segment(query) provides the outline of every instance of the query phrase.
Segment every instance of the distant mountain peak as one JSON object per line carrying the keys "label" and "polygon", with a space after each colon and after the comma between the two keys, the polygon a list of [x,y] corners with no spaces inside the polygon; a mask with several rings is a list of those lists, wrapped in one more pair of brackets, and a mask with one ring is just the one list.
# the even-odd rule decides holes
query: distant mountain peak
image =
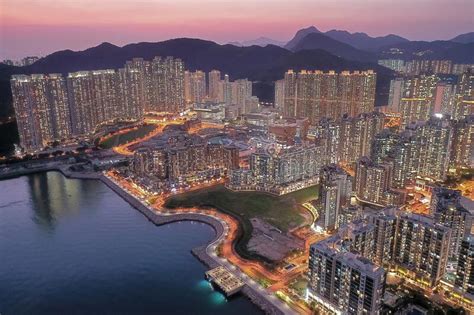
{"label": "distant mountain peak", "polygon": [[352,60],[365,62],[376,61],[376,56],[366,51],[360,50],[350,45],[340,41],[334,39],[328,36],[323,33],[309,33],[294,46],[292,51],[310,50],[321,49],[339,57],[341,57],[347,60]]}
{"label": "distant mountain peak", "polygon": [[295,35],[284,47],[285,48],[289,50],[293,50],[299,42],[300,41],[309,34],[316,33],[322,33],[314,26],[309,26],[309,27],[298,30]]}
{"label": "distant mountain peak", "polygon": [[108,49],[113,48],[111,49],[119,48],[119,46],[117,46],[111,43],[107,42],[102,42],[102,43],[92,48],[104,49]]}
{"label": "distant mountain peak", "polygon": [[317,33],[321,33],[320,29],[319,31],[315,26],[309,26],[309,27],[301,29],[300,31],[307,31]]}

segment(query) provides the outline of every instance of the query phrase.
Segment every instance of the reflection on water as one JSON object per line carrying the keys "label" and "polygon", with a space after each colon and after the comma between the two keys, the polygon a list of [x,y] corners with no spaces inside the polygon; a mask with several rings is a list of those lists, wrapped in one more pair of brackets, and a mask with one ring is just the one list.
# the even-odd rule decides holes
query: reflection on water
{"label": "reflection on water", "polygon": [[238,297],[227,301],[223,295],[213,290],[204,278],[205,267],[191,255],[190,249],[204,244],[214,237],[214,230],[207,225],[186,222],[156,227],[100,181],[70,180],[58,173],[50,172],[0,182],[0,314],[144,314],[260,314],[259,310],[244,297]]}
{"label": "reflection on water", "polygon": [[[28,183],[34,215],[33,220],[38,224],[49,229],[53,229],[57,218],[64,215],[77,213],[81,205],[81,201],[85,200],[92,205],[100,201],[101,195],[96,193],[97,182],[93,181],[83,180],[79,181],[69,180],[61,174],[57,172],[49,172],[28,176]],[[94,209],[93,206],[88,209]]]}

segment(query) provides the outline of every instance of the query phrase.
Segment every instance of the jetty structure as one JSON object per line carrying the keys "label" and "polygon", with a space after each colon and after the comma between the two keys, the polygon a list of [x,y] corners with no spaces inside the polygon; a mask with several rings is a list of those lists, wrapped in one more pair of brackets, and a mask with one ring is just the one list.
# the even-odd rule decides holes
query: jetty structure
{"label": "jetty structure", "polygon": [[206,279],[216,286],[228,297],[229,297],[237,293],[244,287],[245,283],[240,279],[233,274],[224,267],[220,266],[205,272]]}

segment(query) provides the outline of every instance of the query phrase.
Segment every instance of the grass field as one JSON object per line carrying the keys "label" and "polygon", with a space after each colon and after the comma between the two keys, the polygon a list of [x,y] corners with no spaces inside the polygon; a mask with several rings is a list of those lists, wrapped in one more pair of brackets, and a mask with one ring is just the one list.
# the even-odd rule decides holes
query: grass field
{"label": "grass field", "polygon": [[166,201],[165,206],[169,208],[202,206],[209,207],[213,207],[234,217],[240,222],[242,232],[240,237],[236,242],[235,246],[238,253],[245,258],[265,260],[251,252],[247,252],[247,243],[251,236],[252,232],[251,218],[260,218],[273,225],[282,231],[285,232],[304,223],[304,218],[298,205],[309,200],[317,198],[318,192],[318,187],[314,186],[292,193],[282,196],[275,196],[263,193],[255,192],[233,192],[221,185],[214,187],[177,195],[172,197]]}
{"label": "grass field", "polygon": [[115,146],[124,144],[126,143],[142,137],[151,132],[151,131],[157,127],[153,125],[143,125],[135,129],[123,134],[118,134],[111,137],[99,144],[100,148],[109,149]]}

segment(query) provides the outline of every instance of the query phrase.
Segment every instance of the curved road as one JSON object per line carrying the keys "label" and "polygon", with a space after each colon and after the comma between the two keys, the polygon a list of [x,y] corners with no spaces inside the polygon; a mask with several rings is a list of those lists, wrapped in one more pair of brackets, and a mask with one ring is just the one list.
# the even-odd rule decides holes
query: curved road
{"label": "curved road", "polygon": [[[148,205],[145,201],[138,198],[114,179],[105,173],[101,180],[135,207],[154,223],[159,224],[164,224],[182,220],[195,220],[210,224],[209,219],[219,223],[222,228],[221,234],[216,228],[217,237],[206,246],[206,254],[219,265],[223,266],[240,278],[249,288],[253,289],[256,293],[269,302],[284,314],[297,314],[288,305],[280,300],[271,292],[249,277],[236,266],[225,258],[217,256],[216,251],[217,247],[225,242],[230,229],[226,221],[221,218],[210,213],[199,213],[184,210],[179,213],[160,213]],[[199,220],[200,216],[204,220]],[[188,218],[189,214],[193,216]]]}

